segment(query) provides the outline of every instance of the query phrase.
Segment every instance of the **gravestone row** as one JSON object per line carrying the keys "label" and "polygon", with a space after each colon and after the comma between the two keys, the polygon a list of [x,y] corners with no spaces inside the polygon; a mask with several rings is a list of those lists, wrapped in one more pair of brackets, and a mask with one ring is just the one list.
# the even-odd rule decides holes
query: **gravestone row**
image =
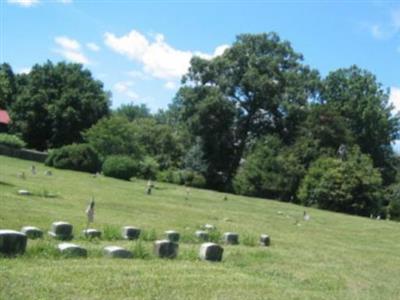
{"label": "gravestone row", "polygon": [[[43,233],[39,228],[31,226],[24,226],[20,232],[12,230],[0,230],[0,253],[7,255],[15,255],[24,253],[27,245],[27,239],[35,239],[43,237]],[[171,230],[165,231],[166,239],[154,241],[154,251],[155,255],[161,258],[175,258],[178,254],[180,235],[178,232]],[[199,251],[199,258],[203,260],[216,261],[221,261],[224,249],[218,244],[208,242],[202,244]],[[53,223],[49,232],[49,235],[57,239],[67,241],[73,239],[73,226],[67,222],[59,221]],[[70,243],[63,242],[57,246],[59,252],[67,256],[87,256],[87,250],[80,246]],[[115,258],[133,258],[133,253],[119,246],[106,246],[103,251],[105,256]],[[121,233],[123,238],[129,240],[134,240],[139,238],[141,231],[138,227],[124,226]],[[233,245],[239,244],[239,234],[232,232],[226,232],[223,236],[224,244]],[[214,226],[207,224],[204,227],[208,230],[199,230],[194,233],[200,240],[207,241],[209,237],[209,231],[214,230]],[[86,237],[93,238],[101,238],[101,231],[94,229],[86,229],[82,231]],[[265,246],[270,246],[270,237],[263,233],[260,237],[260,245]]]}

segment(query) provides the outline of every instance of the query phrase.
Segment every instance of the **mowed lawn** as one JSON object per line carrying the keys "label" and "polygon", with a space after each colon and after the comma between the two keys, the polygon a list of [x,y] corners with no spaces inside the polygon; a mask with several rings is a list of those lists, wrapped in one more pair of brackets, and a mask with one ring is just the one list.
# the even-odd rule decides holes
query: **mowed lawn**
{"label": "mowed lawn", "polygon": [[[278,202],[190,188],[189,195],[184,187],[157,182],[152,195],[146,195],[146,182],[141,180],[123,181],[84,173],[52,169],[53,176],[44,175],[45,170],[51,170],[41,164],[0,156],[0,229],[19,229],[27,225],[37,226],[47,232],[54,221],[67,221],[74,225],[74,243],[85,246],[88,250],[88,258],[61,258],[54,249],[58,242],[47,237],[37,241],[29,240],[26,253],[18,258],[0,258],[0,299],[375,299],[400,299],[400,223],[374,220],[306,208],[311,217],[307,223],[302,219],[304,207]],[[239,233],[241,244],[236,246],[225,246],[223,261],[219,263],[201,262],[197,257],[200,242],[193,237],[195,231],[206,223],[215,225],[220,233],[231,231]],[[95,221],[92,227],[110,232],[118,232],[122,226],[132,225],[143,229],[147,238],[139,241],[108,240],[110,236],[101,240],[87,241],[80,233],[86,226],[85,208],[93,195],[96,201]],[[152,251],[154,237],[163,238],[164,230],[175,229],[182,234],[177,260],[157,259]],[[108,245],[119,245],[137,252],[135,258],[127,260],[110,259],[102,256],[102,248]],[[268,248],[258,246],[257,241],[261,233],[270,234],[272,243]],[[16,193],[21,188],[34,193],[30,196],[21,196]],[[32,164],[36,164],[37,174],[32,176],[30,170]],[[26,175],[25,181],[16,175],[24,171]]]}

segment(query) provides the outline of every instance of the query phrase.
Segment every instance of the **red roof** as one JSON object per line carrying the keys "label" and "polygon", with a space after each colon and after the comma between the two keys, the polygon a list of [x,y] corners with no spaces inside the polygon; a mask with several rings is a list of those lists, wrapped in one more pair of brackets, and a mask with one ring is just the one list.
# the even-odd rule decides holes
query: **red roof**
{"label": "red roof", "polygon": [[4,124],[8,124],[12,121],[11,120],[6,110],[0,110],[0,123]]}

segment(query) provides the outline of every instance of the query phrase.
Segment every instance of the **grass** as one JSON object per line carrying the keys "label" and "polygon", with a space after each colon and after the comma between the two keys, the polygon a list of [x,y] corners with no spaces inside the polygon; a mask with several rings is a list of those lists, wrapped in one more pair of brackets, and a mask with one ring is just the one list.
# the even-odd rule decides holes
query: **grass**
{"label": "grass", "polygon": [[[307,222],[302,221],[304,207],[273,201],[228,195],[229,201],[223,201],[226,194],[202,190],[192,189],[188,200],[185,200],[186,192],[184,187],[160,183],[151,195],[146,195],[146,181],[127,182],[84,173],[53,169],[35,163],[38,172],[35,176],[29,172],[32,162],[0,156],[0,229],[20,230],[22,226],[33,225],[47,232],[54,221],[67,221],[74,225],[74,243],[88,248],[88,258],[63,258],[55,249],[58,242],[46,237],[41,240],[29,240],[26,254],[15,258],[0,258],[0,299],[398,299],[400,270],[400,223],[388,221],[380,221],[311,209],[306,209],[312,219]],[[201,242],[194,238],[194,232],[206,224],[213,224],[218,229],[211,232],[211,239],[218,241],[223,233],[228,231],[239,233],[240,246],[224,246],[224,254],[222,263],[211,263],[198,260],[197,253]],[[156,258],[153,253],[153,241],[164,237],[164,230],[176,230],[181,233],[178,257],[174,260]],[[103,239],[88,240],[80,233],[86,226],[85,209],[93,195],[96,201],[95,223],[90,226],[103,231]],[[102,249],[108,245],[119,245],[134,252],[134,258],[126,260],[103,258]],[[143,236],[138,241],[124,241],[119,239],[121,226],[135,226],[141,228]],[[271,246],[265,249],[257,244],[261,233],[270,234]],[[19,188],[32,192],[30,196],[17,195]],[[16,175],[23,171],[28,175],[24,181]],[[46,169],[52,169],[53,176],[44,176]]]}

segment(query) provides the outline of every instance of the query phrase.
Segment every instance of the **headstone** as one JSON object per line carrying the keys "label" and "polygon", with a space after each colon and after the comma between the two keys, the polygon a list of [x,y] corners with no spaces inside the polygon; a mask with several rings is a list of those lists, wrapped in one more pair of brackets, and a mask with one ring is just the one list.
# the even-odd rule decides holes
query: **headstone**
{"label": "headstone", "polygon": [[161,258],[174,258],[177,256],[178,252],[179,245],[178,244],[168,240],[159,240],[154,242],[154,251],[155,255]]}
{"label": "headstone", "polygon": [[205,241],[207,241],[209,238],[209,233],[206,231],[202,230],[198,230],[195,232],[195,236],[199,239]]}
{"label": "headstone", "polygon": [[86,236],[84,237],[93,238],[101,238],[102,232],[96,229],[86,229],[81,232]]}
{"label": "headstone", "polygon": [[167,230],[169,231],[165,231],[165,233],[167,240],[168,240],[172,242],[179,242],[180,236],[181,235],[177,232],[173,230]]}
{"label": "headstone", "polygon": [[33,175],[36,175],[36,166],[34,165],[31,166],[31,171]]}
{"label": "headstone", "polygon": [[29,239],[35,239],[42,238],[43,236],[43,231],[36,227],[30,226],[24,226],[26,227],[22,227],[21,232],[25,234]]}
{"label": "headstone", "polygon": [[50,236],[51,236],[57,239],[64,240],[69,240],[73,238],[72,232],[73,230],[73,226],[66,222],[60,221],[58,222],[54,222],[52,225],[51,231],[48,232]]}
{"label": "headstone", "polygon": [[138,239],[140,235],[141,231],[141,229],[134,227],[130,226],[126,226],[122,228],[122,235],[124,239],[133,240]]}
{"label": "headstone", "polygon": [[18,190],[18,194],[21,195],[30,195],[30,192],[26,190],[20,189],[22,190]]}
{"label": "headstone", "polygon": [[87,250],[84,248],[75,244],[69,243],[62,243],[58,245],[58,249],[61,253],[62,254],[69,257],[86,257],[87,255]]}
{"label": "headstone", "polygon": [[231,232],[227,232],[223,234],[223,239],[226,244],[234,245],[239,244],[239,235],[236,233]]}
{"label": "headstone", "polygon": [[270,239],[269,235],[265,234],[261,234],[260,237],[260,244],[263,246],[269,246],[270,244]]}
{"label": "headstone", "polygon": [[224,249],[220,246],[214,243],[203,243],[200,248],[199,254],[199,258],[203,260],[214,261],[221,261]]}
{"label": "headstone", "polygon": [[19,254],[23,254],[25,251],[27,243],[27,236],[23,233],[17,231],[11,230],[6,230],[8,229],[4,230],[0,230],[0,253],[11,256]]}
{"label": "headstone", "polygon": [[20,172],[19,174],[18,172],[18,177],[25,180],[26,178],[25,172]]}
{"label": "headstone", "polygon": [[52,176],[52,171],[48,170],[46,170],[45,173],[46,176]]}
{"label": "headstone", "polygon": [[133,253],[121,247],[115,246],[108,246],[104,248],[104,255],[108,257],[115,258],[131,258],[133,257]]}
{"label": "headstone", "polygon": [[205,230],[214,230],[217,228],[213,225],[209,224],[206,224],[203,226]]}

